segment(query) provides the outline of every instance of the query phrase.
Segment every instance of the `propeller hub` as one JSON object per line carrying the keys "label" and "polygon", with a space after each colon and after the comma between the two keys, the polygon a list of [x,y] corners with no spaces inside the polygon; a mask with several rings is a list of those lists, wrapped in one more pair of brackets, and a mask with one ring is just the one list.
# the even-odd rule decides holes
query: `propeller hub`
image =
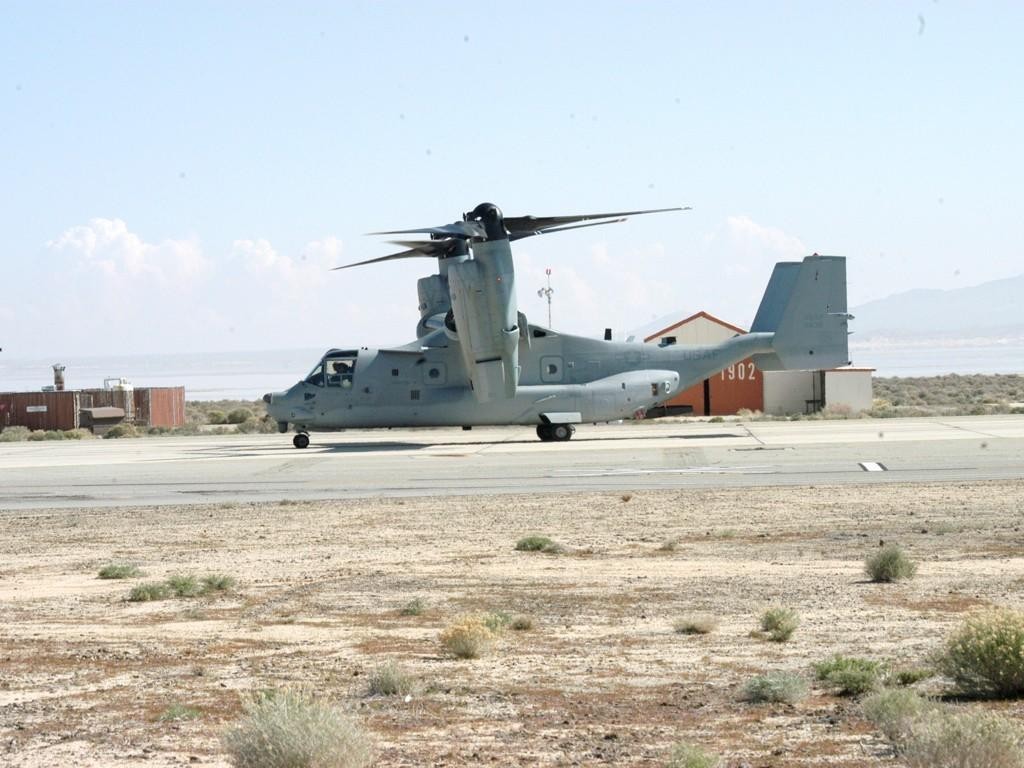
{"label": "propeller hub", "polygon": [[487,240],[499,240],[508,238],[500,208],[492,203],[481,203],[469,213],[464,214],[464,220],[479,222],[484,226]]}

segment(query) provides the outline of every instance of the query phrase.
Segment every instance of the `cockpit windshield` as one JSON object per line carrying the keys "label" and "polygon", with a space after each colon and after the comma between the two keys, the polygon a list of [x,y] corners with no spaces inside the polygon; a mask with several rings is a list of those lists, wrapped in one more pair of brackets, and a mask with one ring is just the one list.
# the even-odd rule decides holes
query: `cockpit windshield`
{"label": "cockpit windshield", "polygon": [[324,386],[323,363],[319,362],[305,379],[305,383],[312,384],[318,386]]}
{"label": "cockpit windshield", "polygon": [[353,386],[357,355],[357,351],[345,351],[331,350],[313,369],[304,381],[309,384],[321,387],[333,387],[348,389]]}

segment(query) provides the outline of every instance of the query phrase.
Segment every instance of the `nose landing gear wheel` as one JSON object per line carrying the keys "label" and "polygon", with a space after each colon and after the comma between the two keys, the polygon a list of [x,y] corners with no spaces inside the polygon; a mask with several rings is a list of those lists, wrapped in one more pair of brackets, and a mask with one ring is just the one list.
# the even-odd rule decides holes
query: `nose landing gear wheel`
{"label": "nose landing gear wheel", "polygon": [[551,425],[547,424],[539,424],[536,429],[537,434],[541,441],[548,442],[554,440],[551,431]]}
{"label": "nose landing gear wheel", "polygon": [[295,448],[303,449],[308,447],[310,441],[308,433],[303,433],[299,432],[301,433],[297,433],[293,439],[293,444]]}

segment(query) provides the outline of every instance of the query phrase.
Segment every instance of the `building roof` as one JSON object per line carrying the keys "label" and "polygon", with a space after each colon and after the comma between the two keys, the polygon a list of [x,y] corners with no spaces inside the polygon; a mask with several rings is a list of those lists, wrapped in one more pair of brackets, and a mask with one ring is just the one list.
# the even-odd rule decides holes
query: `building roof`
{"label": "building roof", "polygon": [[702,318],[741,334],[747,333],[746,330],[718,318],[705,311],[700,311],[659,331],[646,337],[643,341],[647,342],[664,335],[671,331],[679,328],[700,318]]}

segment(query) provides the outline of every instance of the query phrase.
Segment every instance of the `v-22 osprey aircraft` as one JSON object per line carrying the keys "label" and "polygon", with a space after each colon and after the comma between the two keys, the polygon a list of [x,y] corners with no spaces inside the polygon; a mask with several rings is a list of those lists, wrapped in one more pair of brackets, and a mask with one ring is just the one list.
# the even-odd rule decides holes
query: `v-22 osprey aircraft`
{"label": "v-22 osprey aircraft", "polygon": [[293,426],[295,448],[307,448],[310,432],[358,428],[434,426],[531,425],[541,441],[568,441],[578,425],[643,416],[645,410],[749,356],[761,370],[819,369],[845,365],[849,360],[845,257],[812,255],[799,262],[776,263],[750,331],[713,346],[660,346],[579,337],[530,323],[518,308],[511,243],[525,237],[624,221],[627,216],[687,209],[678,208],[553,217],[505,217],[496,205],[484,202],[452,224],[426,228],[372,233],[379,235],[429,235],[429,240],[392,240],[405,250],[336,269],[412,257],[437,258],[439,273],[418,280],[420,318],[415,341],[397,348],[348,347],[328,350],[307,377],[285,391],[263,395],[269,413],[283,433]]}

